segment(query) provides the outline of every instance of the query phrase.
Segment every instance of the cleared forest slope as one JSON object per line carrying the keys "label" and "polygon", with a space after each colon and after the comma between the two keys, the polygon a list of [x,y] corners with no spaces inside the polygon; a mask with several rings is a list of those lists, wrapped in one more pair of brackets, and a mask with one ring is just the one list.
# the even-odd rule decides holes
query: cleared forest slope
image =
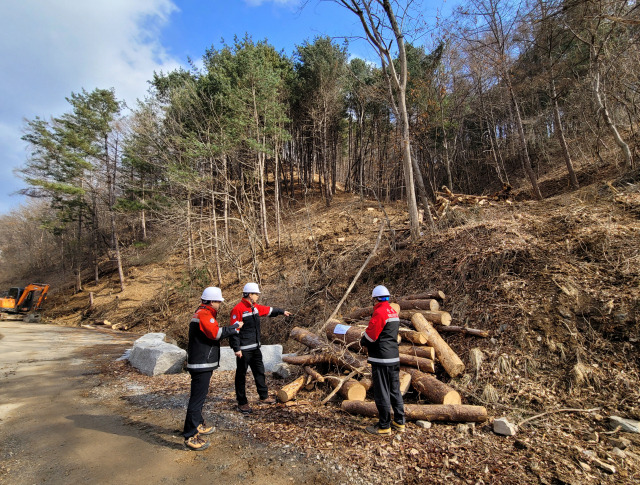
{"label": "cleared forest slope", "polygon": [[[251,433],[274,445],[296,444],[309,453],[332,457],[347,466],[361,466],[361,478],[387,483],[395,481],[446,483],[453,479],[491,483],[570,483],[633,482],[640,479],[640,435],[624,435],[631,440],[626,458],[613,454],[621,434],[611,433],[606,419],[610,414],[640,420],[640,177],[638,171],[620,178],[595,182],[576,191],[551,197],[541,201],[496,201],[451,209],[440,221],[437,235],[425,234],[418,244],[409,244],[404,206],[364,201],[350,194],[338,194],[329,208],[318,200],[289,211],[281,247],[266,251],[260,263],[264,303],[288,308],[295,315],[264,325],[265,343],[282,343],[287,351],[300,350],[300,345],[287,338],[293,326],[315,327],[329,316],[373,247],[381,222],[387,227],[379,250],[362,274],[340,313],[368,305],[372,286],[384,283],[396,296],[436,288],[448,296],[443,307],[453,316],[452,324],[487,330],[491,338],[447,334],[446,340],[467,365],[467,373],[450,381],[441,371],[437,375],[459,391],[464,403],[486,405],[492,417],[505,416],[517,423],[533,415],[566,408],[601,408],[595,413],[552,413],[525,424],[515,438],[506,439],[492,434],[488,425],[476,430],[474,435],[460,434],[454,426],[438,426],[428,431],[411,427],[401,442],[373,443],[358,432],[363,420],[342,414],[336,406],[295,408],[261,413],[243,421]],[[76,326],[106,319],[136,332],[163,331],[184,345],[188,318],[197,303],[199,288],[190,288],[183,283],[183,259],[174,253],[168,260],[129,268],[125,293],[117,293],[117,276],[76,296],[59,290],[50,298],[48,318]],[[119,367],[117,375],[139,380],[153,390],[183,396],[186,386],[186,376],[151,380]],[[225,316],[239,297],[241,285],[231,273],[224,281],[223,293],[227,301],[220,312]],[[222,405],[233,409],[232,377],[219,374]],[[587,451],[617,466],[613,476],[594,465]],[[474,370],[469,363],[469,350],[480,349],[485,360]],[[303,399],[320,402],[321,389]],[[95,308],[88,309],[88,292],[94,292]]]}

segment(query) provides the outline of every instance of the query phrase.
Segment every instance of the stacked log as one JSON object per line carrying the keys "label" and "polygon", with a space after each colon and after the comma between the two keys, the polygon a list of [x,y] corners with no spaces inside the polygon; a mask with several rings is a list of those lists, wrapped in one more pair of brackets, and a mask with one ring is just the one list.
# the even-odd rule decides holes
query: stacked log
{"label": "stacked log", "polygon": [[[466,405],[444,405],[432,404],[428,405],[404,404],[405,418],[408,420],[420,420],[437,421],[460,422],[485,422],[488,418],[486,408],[482,406]],[[377,409],[374,402],[360,401],[343,401],[341,408],[345,411],[351,414],[357,414],[369,417],[378,417]]]}
{"label": "stacked log", "polygon": [[279,401],[283,403],[289,401],[294,398],[299,391],[305,384],[306,380],[306,376],[304,375],[299,377],[291,383],[283,387],[277,392],[276,396]]}
{"label": "stacked log", "polygon": [[440,306],[439,302],[435,299],[411,300],[402,299],[397,301],[401,310],[421,310],[438,311],[440,310]]}
{"label": "stacked log", "polygon": [[450,377],[455,377],[464,371],[465,367],[462,361],[442,338],[434,328],[430,322],[424,318],[423,314],[415,313],[411,320],[415,328],[424,335],[427,339],[428,344],[434,348],[437,357]]}
{"label": "stacked log", "polygon": [[[366,396],[366,389],[358,380],[350,379],[343,383],[339,391],[338,391],[341,396],[348,400],[354,400],[363,401]],[[326,376],[325,380],[331,384],[334,388],[341,384],[342,378],[335,376]]]}
{"label": "stacked log", "polygon": [[[337,321],[330,321],[325,328],[326,336],[329,341],[337,340],[345,344],[348,349],[355,352],[366,352],[366,349],[361,348],[360,341],[365,331],[365,328],[350,326],[345,325]],[[337,329],[339,332],[335,333]]]}
{"label": "stacked log", "polygon": [[427,320],[436,324],[447,326],[451,325],[452,318],[449,312],[441,311],[435,311],[416,309],[400,309],[399,316],[401,319],[412,320],[413,316],[417,314],[421,315]]}
{"label": "stacked log", "polygon": [[435,373],[435,364],[433,360],[421,357],[418,357],[411,355],[399,353],[400,364],[407,366],[411,366],[416,368],[424,372]]}
{"label": "stacked log", "polygon": [[426,300],[433,299],[438,300],[441,304],[446,299],[445,293],[439,290],[432,290],[434,291],[429,291],[416,294],[405,295],[401,298],[404,300]]}
{"label": "stacked log", "polygon": [[413,387],[430,402],[436,404],[461,404],[461,397],[459,393],[449,386],[432,376],[419,371],[418,369],[403,367],[402,370],[411,376],[411,382]]}
{"label": "stacked log", "polygon": [[[440,332],[486,337],[487,331],[451,325],[452,319],[451,314],[439,308],[445,300],[445,294],[439,290],[398,297],[397,303],[390,303],[402,319],[399,332],[400,390],[404,396],[411,388],[432,404],[426,405],[405,404],[406,418],[410,420],[421,419],[448,421],[481,422],[487,419],[486,409],[480,406],[463,405],[461,395],[454,389],[434,376],[438,365],[453,379],[465,370],[464,364],[442,337]],[[375,403],[365,400],[367,393],[372,387],[371,370],[365,358],[355,352],[367,353],[367,349],[359,345],[373,310],[373,306],[354,310],[342,320],[331,320],[324,328],[325,335],[319,336],[304,328],[296,327],[291,331],[291,337],[311,349],[311,353],[306,355],[289,355],[282,358],[285,362],[304,366],[304,373],[293,382],[283,387],[277,395],[281,402],[291,401],[302,388],[312,389],[318,383],[326,382],[332,392],[322,401],[323,405],[336,394],[344,399],[342,406],[345,411],[373,417],[378,415]],[[313,367],[324,363],[324,371],[333,366],[350,373],[346,376],[324,375]],[[411,325],[413,329],[407,328],[403,325]],[[349,321],[351,326],[342,322]]]}
{"label": "stacked log", "polygon": [[[399,352],[402,354],[413,355],[417,357],[421,357],[432,360],[435,360],[435,351],[433,347],[422,345],[416,345],[401,344],[399,347]],[[426,344],[426,337],[424,337],[425,342]]]}
{"label": "stacked log", "polygon": [[410,329],[400,328],[399,331],[399,335],[401,339],[415,344],[422,345],[426,344],[427,340],[425,336],[419,332]]}

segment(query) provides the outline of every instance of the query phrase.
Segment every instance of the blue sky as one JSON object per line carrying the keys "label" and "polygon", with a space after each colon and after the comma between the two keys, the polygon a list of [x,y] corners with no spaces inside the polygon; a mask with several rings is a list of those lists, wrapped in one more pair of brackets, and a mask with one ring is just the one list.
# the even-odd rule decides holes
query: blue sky
{"label": "blue sky", "polygon": [[[248,33],[256,41],[267,39],[275,48],[291,56],[296,46],[325,34],[341,42],[343,37],[357,37],[363,35],[357,16],[332,1],[309,0],[302,10],[298,0],[0,0],[0,91],[3,97],[0,106],[0,215],[16,210],[28,202],[26,197],[11,194],[25,186],[12,172],[23,164],[28,156],[27,147],[21,140],[25,120],[38,116],[45,119],[65,113],[69,107],[65,100],[72,92],[115,87],[116,96],[135,107],[135,100],[144,96],[154,71],[168,71],[187,65],[188,57],[197,63],[208,47],[221,48],[221,38],[231,44],[235,35],[241,37]],[[432,26],[438,12],[452,7],[441,0],[423,0],[422,16]],[[349,48],[350,55],[375,60],[366,42],[351,38]]]}

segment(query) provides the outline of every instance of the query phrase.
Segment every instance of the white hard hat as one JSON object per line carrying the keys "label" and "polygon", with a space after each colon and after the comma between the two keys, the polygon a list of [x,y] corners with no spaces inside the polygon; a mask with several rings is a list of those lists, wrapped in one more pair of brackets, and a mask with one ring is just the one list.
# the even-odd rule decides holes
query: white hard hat
{"label": "white hard hat", "polygon": [[260,292],[258,284],[253,282],[252,282],[245,284],[243,288],[243,293],[251,293],[260,294]]}
{"label": "white hard hat", "polygon": [[217,287],[208,287],[204,289],[202,294],[201,299],[207,301],[215,301],[222,302],[225,300],[222,296],[221,289]]}
{"label": "white hard hat", "polygon": [[389,291],[388,290],[385,286],[379,285],[373,289],[372,293],[372,297],[389,297],[390,295]]}

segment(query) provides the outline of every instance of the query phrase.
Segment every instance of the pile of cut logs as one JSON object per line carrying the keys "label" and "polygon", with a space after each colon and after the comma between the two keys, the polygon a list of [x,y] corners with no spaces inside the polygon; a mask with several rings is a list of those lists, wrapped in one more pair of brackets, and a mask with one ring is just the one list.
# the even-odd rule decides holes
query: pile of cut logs
{"label": "pile of cut logs", "polygon": [[494,201],[501,201],[511,203],[512,189],[510,185],[505,183],[501,190],[487,196],[479,196],[464,194],[455,194],[445,186],[442,187],[442,191],[436,192],[436,202],[434,205],[436,219],[441,219],[448,212],[455,209],[458,206],[469,206],[490,204]]}
{"label": "pile of cut logs", "polygon": [[[411,387],[432,404],[425,405],[405,403],[405,412],[407,420],[420,420],[466,422],[481,422],[487,420],[487,410],[481,406],[463,405],[460,394],[450,386],[434,377],[437,364],[453,379],[464,371],[465,365],[439,334],[447,332],[453,332],[488,338],[488,332],[480,330],[451,325],[451,315],[440,308],[446,297],[442,291],[431,291],[401,297],[391,304],[399,314],[401,324],[398,338],[401,364],[400,379],[401,393],[405,394]],[[318,383],[327,383],[334,389],[321,403],[327,403],[337,392],[343,398],[342,409],[350,413],[373,417],[378,416],[374,401],[365,401],[368,390],[372,387],[371,370],[366,357],[367,350],[359,345],[372,313],[373,307],[354,310],[340,320],[330,320],[324,327],[325,337],[300,327],[292,329],[290,337],[308,347],[311,352],[301,355],[284,355],[283,362],[303,366],[304,373],[294,381],[281,388],[277,394],[278,401],[285,403],[292,401],[302,389],[310,390]],[[347,375],[323,374],[320,369],[336,369],[342,370]]]}

